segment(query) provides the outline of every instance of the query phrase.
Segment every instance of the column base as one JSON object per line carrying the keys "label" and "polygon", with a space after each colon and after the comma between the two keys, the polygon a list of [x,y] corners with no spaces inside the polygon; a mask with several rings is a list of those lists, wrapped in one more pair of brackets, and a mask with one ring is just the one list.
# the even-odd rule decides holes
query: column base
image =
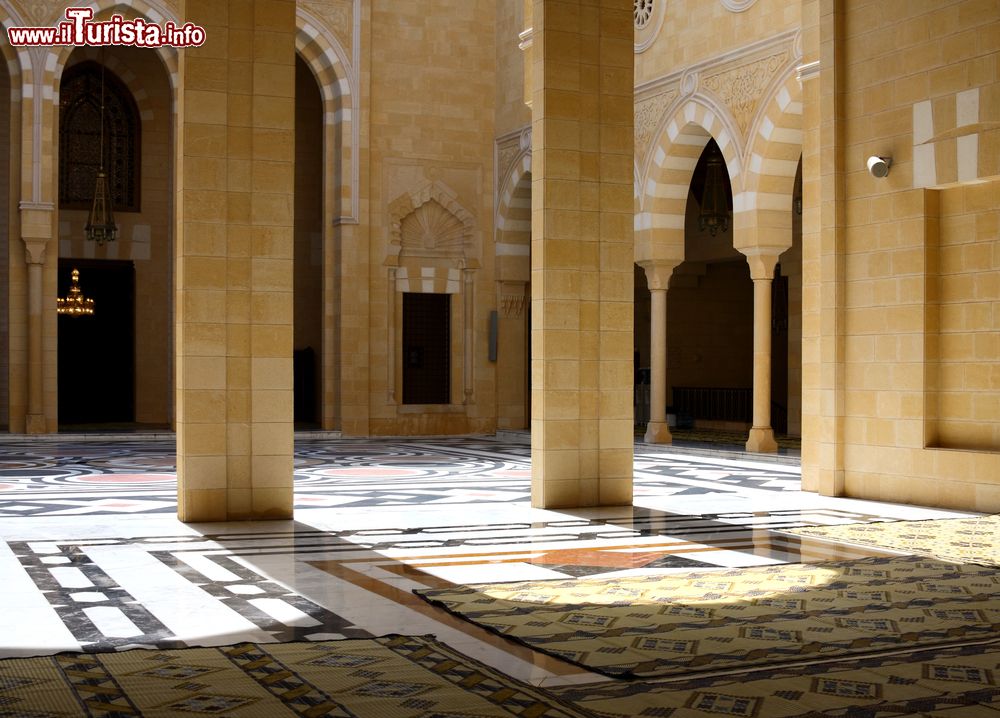
{"label": "column base", "polygon": [[652,444],[672,444],[672,435],[666,422],[651,422],[647,424],[647,429],[644,436],[644,442]]}
{"label": "column base", "polygon": [[43,434],[47,433],[46,421],[44,415],[30,414],[26,418],[26,425],[25,432],[28,434]]}
{"label": "column base", "polygon": [[750,430],[748,441],[746,443],[746,449],[748,452],[761,453],[776,453],[778,448],[774,437],[774,433],[772,427],[755,427]]}

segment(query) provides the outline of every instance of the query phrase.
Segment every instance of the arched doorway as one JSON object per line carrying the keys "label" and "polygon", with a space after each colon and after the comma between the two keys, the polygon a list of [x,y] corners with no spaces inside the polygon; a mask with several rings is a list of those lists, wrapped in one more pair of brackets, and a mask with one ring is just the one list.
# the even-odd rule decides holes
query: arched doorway
{"label": "arched doorway", "polygon": [[322,400],[323,264],[323,152],[324,134],[323,101],[317,81],[306,63],[296,55],[294,256],[294,412],[297,429],[319,429],[322,416]]}
{"label": "arched doorway", "polygon": [[[60,79],[59,136],[59,186],[58,291],[64,297],[74,268],[79,270],[84,294],[95,299],[94,317],[58,317],[58,366],[59,430],[169,428],[173,420],[173,259],[172,238],[173,116],[170,84],[159,56],[133,47],[96,50],[82,47],[71,54]],[[84,232],[95,190],[97,171],[104,166],[118,230],[116,240],[100,243],[87,239]]]}
{"label": "arched doorway", "polygon": [[[673,271],[667,296],[668,404],[680,429],[748,430],[751,422],[753,375],[753,286],[745,257],[733,248],[732,193],[725,159],[715,140],[709,137],[694,168],[687,195],[684,224],[684,262]],[[710,206],[719,204],[719,197],[723,197],[725,220],[714,223],[706,220]]]}

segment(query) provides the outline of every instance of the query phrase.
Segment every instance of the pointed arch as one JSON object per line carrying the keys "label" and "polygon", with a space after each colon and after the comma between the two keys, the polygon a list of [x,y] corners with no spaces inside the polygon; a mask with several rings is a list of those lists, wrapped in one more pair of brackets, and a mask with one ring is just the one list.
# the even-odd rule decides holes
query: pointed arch
{"label": "pointed arch", "polygon": [[801,84],[796,76],[795,67],[790,67],[762,105],[761,110],[752,126],[748,139],[746,176],[744,186],[748,196],[747,208],[786,210],[790,207],[798,163],[801,156],[803,139],[802,120],[803,109]]}
{"label": "pointed arch", "polygon": [[[180,20],[172,10],[156,0],[132,0],[126,3],[115,0],[92,0],[80,4],[79,7],[89,7],[94,9],[94,20],[105,19],[116,14],[128,19],[140,18],[152,24],[161,24],[169,21],[180,25]],[[53,95],[58,98],[58,89],[64,69],[71,55],[81,49],[74,46],[50,47],[44,61],[44,86],[52,88]],[[172,92],[176,93],[179,81],[178,58],[178,49],[170,46],[162,46],[154,49],[168,75]]]}
{"label": "pointed arch", "polygon": [[358,94],[356,72],[339,40],[313,15],[301,6],[296,7],[296,50],[314,75],[323,98],[325,131],[329,145],[324,152],[328,165],[335,168],[336,185],[333,197],[335,205],[332,209],[332,224],[357,223],[359,215],[359,197],[358,186],[360,173],[359,126],[355,121],[355,107]]}
{"label": "pointed arch", "polygon": [[674,104],[667,113],[656,134],[656,141],[647,159],[638,199],[639,207],[635,217],[636,242],[635,261],[684,259],[684,232],[687,198],[696,165],[710,138],[714,138],[723,154],[733,190],[734,202],[742,187],[742,146],[736,123],[730,112],[707,96],[695,94]]}
{"label": "pointed arch", "polygon": [[529,147],[522,150],[514,160],[500,191],[495,225],[496,233],[497,277],[503,281],[517,281],[528,282],[530,278],[531,220],[531,152]]}

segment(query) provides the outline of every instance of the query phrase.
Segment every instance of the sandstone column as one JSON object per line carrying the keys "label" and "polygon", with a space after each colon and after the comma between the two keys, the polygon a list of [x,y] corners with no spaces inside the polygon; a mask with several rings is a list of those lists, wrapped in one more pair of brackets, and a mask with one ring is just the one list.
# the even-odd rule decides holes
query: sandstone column
{"label": "sandstone column", "polygon": [[630,504],[632,496],[633,391],[633,27],[632,6],[625,0],[534,0],[532,44],[532,505],[539,507],[569,507]]}
{"label": "sandstone column", "polygon": [[185,19],[205,27],[207,39],[203,46],[181,52],[181,79],[177,142],[178,201],[177,256],[177,417],[179,517],[186,522],[292,517],[293,431],[292,339],[295,4],[292,0],[188,0]]}
{"label": "sandstone column", "polygon": [[39,434],[48,432],[44,401],[44,313],[45,299],[43,270],[46,257],[46,251],[51,235],[53,206],[47,204],[31,206],[21,203],[21,222],[27,268],[27,379],[28,390],[25,430],[27,434]]}
{"label": "sandstone column", "polygon": [[672,444],[672,436],[669,430],[666,417],[667,376],[667,293],[670,277],[675,266],[673,263],[653,262],[642,262],[651,296],[651,328],[650,335],[651,375],[650,398],[650,417],[644,439],[647,443]]}
{"label": "sandstone column", "polygon": [[771,349],[772,317],[772,283],[778,255],[769,253],[751,254],[747,257],[754,286],[754,310],[753,355],[754,359],[753,378],[753,421],[746,447],[747,451],[762,453],[772,453],[778,451],[771,425]]}

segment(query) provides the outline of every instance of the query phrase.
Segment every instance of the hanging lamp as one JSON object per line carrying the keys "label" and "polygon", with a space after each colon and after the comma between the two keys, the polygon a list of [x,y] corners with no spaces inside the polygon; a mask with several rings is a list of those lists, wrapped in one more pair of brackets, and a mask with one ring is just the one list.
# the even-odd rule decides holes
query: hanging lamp
{"label": "hanging lamp", "polygon": [[57,313],[74,317],[87,316],[94,315],[95,303],[92,298],[85,298],[79,284],[79,277],[80,273],[78,269],[74,268],[71,273],[71,281],[68,295],[64,298],[61,297],[57,298]]}
{"label": "hanging lamp", "polygon": [[705,169],[705,179],[699,216],[699,227],[702,232],[708,230],[713,237],[720,231],[726,232],[730,225],[730,213],[725,182],[725,162],[717,145],[713,142],[710,147],[706,160]]}
{"label": "hanging lamp", "polygon": [[108,185],[108,181],[104,169],[104,152],[105,98],[104,75],[105,69],[102,57],[101,71],[100,134],[100,168],[97,175],[93,202],[85,229],[85,238],[99,244],[116,240],[118,229],[113,214],[113,204]]}

